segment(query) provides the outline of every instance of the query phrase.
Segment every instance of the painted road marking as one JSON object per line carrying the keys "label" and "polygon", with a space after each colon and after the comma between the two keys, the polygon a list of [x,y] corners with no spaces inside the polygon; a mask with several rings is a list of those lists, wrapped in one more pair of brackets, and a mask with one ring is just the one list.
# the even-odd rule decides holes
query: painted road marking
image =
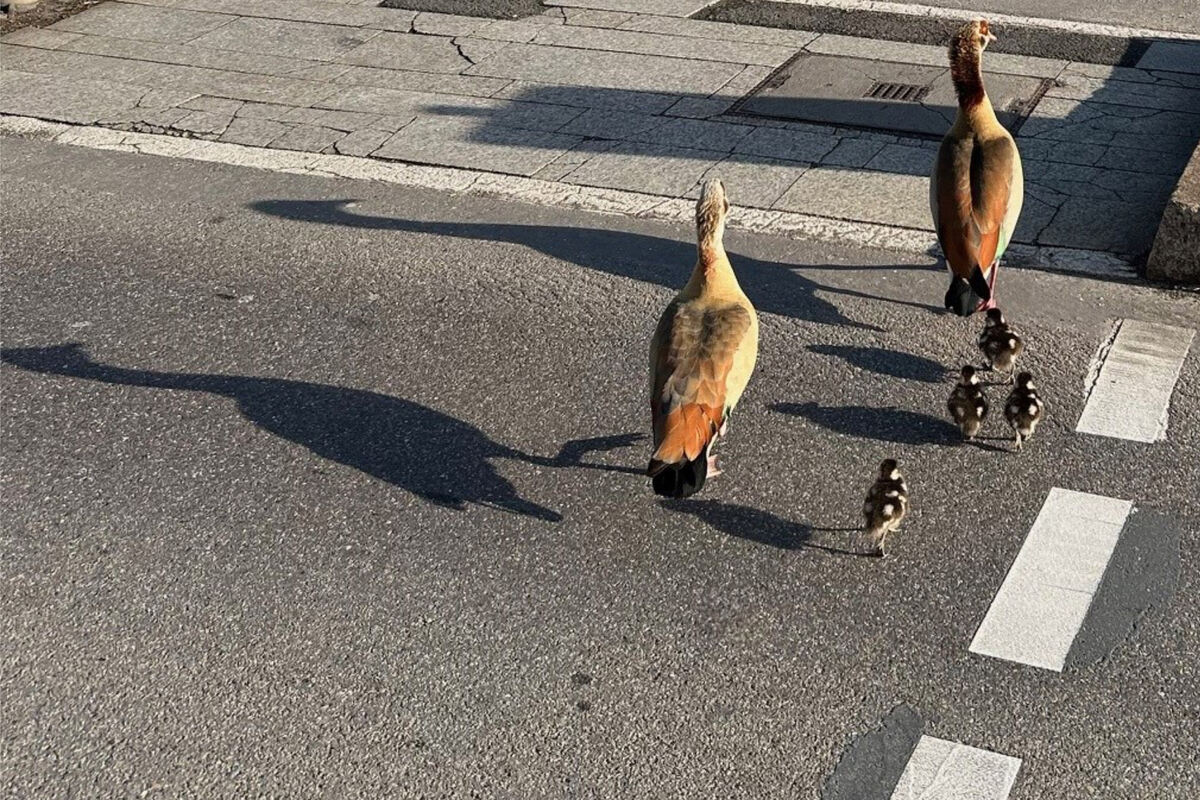
{"label": "painted road marking", "polygon": [[1128,501],[1053,487],[970,645],[970,652],[1061,672],[1072,644],[1084,620],[1132,506]]}
{"label": "painted road marking", "polygon": [[1094,359],[1088,378],[1090,393],[1076,428],[1078,432],[1150,443],[1166,438],[1170,399],[1195,332],[1190,329],[1128,319],[1119,321],[1111,344],[1102,347]]}
{"label": "painted road marking", "polygon": [[890,800],[1004,800],[1008,797],[1021,765],[1021,759],[923,735],[918,742],[892,795]]}

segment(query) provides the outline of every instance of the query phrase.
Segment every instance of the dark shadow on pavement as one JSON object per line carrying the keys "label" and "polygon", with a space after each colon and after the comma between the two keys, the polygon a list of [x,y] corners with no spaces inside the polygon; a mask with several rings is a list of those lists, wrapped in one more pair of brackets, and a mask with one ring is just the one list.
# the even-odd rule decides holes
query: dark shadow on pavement
{"label": "dark shadow on pavement", "polygon": [[[405,231],[519,244],[582,267],[677,289],[686,283],[696,259],[695,244],[651,235],[611,230],[539,225],[410,220],[353,213],[345,207],[352,200],[263,200],[250,205],[259,212],[286,219],[359,228]],[[741,286],[759,311],[818,323],[878,331],[878,327],[851,320],[821,294],[864,298],[937,311],[934,306],[872,295],[817,283],[782,264],[730,253]]]}
{"label": "dark shadow on pavement", "polygon": [[489,459],[504,458],[536,463],[545,462],[498,443],[472,425],[422,405],[374,392],[293,380],[196,373],[179,373],[125,368],[94,362],[77,342],[53,347],[0,349],[0,361],[32,372],[65,376],[111,384],[172,390],[205,392],[235,399],[243,416],[263,430],[304,446],[320,457],[341,463],[404,489],[438,506],[464,511],[469,503],[552,522],[562,520],[560,513],[522,498],[511,483],[496,471]]}
{"label": "dark shadow on pavement", "polygon": [[644,433],[631,432],[629,433],[573,440],[564,444],[555,458],[546,460],[545,465],[559,468],[568,467],[577,467],[645,476],[645,470],[633,467],[586,462],[582,460],[585,454],[595,452],[606,452],[630,446],[646,438]]}
{"label": "dark shadow on pavement", "polygon": [[795,550],[805,548],[820,550],[835,554],[863,557],[874,557],[868,553],[861,552],[853,548],[850,537],[846,537],[846,547],[831,546],[814,540],[824,538],[817,534],[858,532],[858,528],[820,528],[783,519],[769,512],[741,505],[725,503],[719,500],[662,500],[661,506],[677,513],[691,514],[706,524],[730,536],[785,550]]}
{"label": "dark shadow on pavement", "polygon": [[813,353],[835,356],[860,369],[902,379],[931,383],[942,382],[948,371],[937,362],[914,354],[874,347],[827,345],[810,345],[807,349]]}
{"label": "dark shadow on pavement", "polygon": [[953,443],[960,438],[958,429],[948,421],[924,414],[896,408],[877,408],[861,406],[822,406],[814,402],[804,403],[777,403],[770,406],[771,410],[781,413],[801,416],[824,428],[838,433],[892,443],[912,445]]}

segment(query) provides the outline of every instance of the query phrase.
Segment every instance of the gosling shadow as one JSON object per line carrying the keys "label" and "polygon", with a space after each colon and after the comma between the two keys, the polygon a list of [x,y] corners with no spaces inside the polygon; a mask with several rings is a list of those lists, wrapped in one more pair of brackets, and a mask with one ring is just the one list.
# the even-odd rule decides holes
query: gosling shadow
{"label": "gosling shadow", "polygon": [[803,417],[824,428],[846,435],[905,445],[952,444],[960,438],[958,429],[948,421],[925,414],[896,408],[878,408],[862,406],[822,406],[814,402],[804,403],[777,403],[770,406],[772,411]]}
{"label": "gosling shadow", "polygon": [[814,549],[840,555],[871,558],[871,554],[854,549],[846,536],[847,546],[840,547],[822,543],[820,534],[830,534],[858,532],[860,528],[823,528],[786,520],[766,511],[741,505],[726,503],[716,500],[688,500],[663,500],[660,505],[669,510],[694,516],[709,526],[730,536],[783,550]]}
{"label": "gosling shadow", "polygon": [[938,383],[944,380],[947,374],[946,368],[936,361],[912,354],[875,347],[848,346],[816,344],[807,346],[810,352],[837,357],[859,369],[891,377],[929,383]]}

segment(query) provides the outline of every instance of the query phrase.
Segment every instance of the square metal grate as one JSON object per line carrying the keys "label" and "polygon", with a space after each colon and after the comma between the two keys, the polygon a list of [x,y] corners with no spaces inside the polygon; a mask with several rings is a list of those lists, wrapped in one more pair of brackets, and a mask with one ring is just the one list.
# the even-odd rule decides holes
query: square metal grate
{"label": "square metal grate", "polygon": [[920,85],[889,82],[875,82],[863,96],[867,98],[920,103],[930,91],[930,87],[926,85]]}
{"label": "square metal grate", "polygon": [[[730,109],[735,114],[870,129],[941,139],[954,120],[957,113],[957,100],[948,69],[941,66],[884,61],[855,57],[801,52],[782,65]],[[1029,76],[989,73],[986,87],[1001,123],[1015,134],[1046,91],[1051,81]]]}

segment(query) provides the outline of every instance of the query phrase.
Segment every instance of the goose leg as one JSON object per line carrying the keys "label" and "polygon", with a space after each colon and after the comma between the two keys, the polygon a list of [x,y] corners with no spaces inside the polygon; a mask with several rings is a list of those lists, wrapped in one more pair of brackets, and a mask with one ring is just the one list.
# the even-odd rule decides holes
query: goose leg
{"label": "goose leg", "polygon": [[991,291],[991,296],[989,300],[981,302],[976,311],[985,311],[997,307],[995,292],[995,287],[999,263],[998,258],[991,263],[987,279],[988,284]]}

